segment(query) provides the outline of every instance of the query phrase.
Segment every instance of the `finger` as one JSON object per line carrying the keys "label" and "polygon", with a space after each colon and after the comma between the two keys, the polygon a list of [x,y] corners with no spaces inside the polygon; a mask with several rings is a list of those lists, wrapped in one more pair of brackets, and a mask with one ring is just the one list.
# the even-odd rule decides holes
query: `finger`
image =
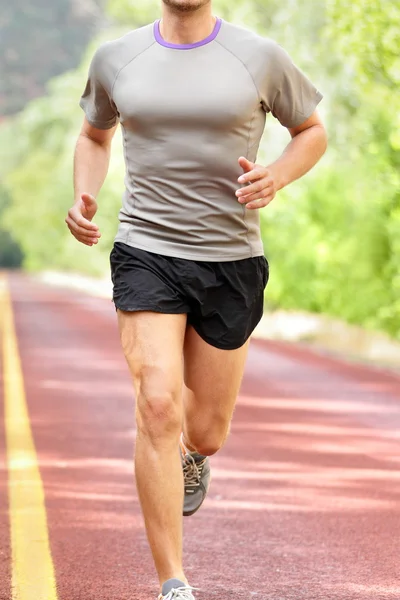
{"label": "finger", "polygon": [[69,213],[68,211],[68,216],[70,220],[71,220],[79,226],[87,230],[92,231],[98,231],[98,226],[95,224],[84,218],[80,212],[75,209],[70,209]]}
{"label": "finger", "polygon": [[81,196],[82,201],[86,204],[91,204],[96,203],[96,200],[93,195],[86,193],[81,194]]}
{"label": "finger", "polygon": [[238,201],[242,204],[247,204],[250,202],[255,201],[266,198],[273,194],[273,189],[264,189],[262,190],[238,199]]}
{"label": "finger", "polygon": [[255,168],[255,163],[254,163],[250,161],[246,158],[242,156],[238,160],[239,164],[244,171],[246,172],[250,171]]}
{"label": "finger", "polygon": [[86,236],[77,235],[73,233],[72,234],[76,240],[83,244],[91,246],[96,245],[97,245],[99,240],[97,239],[90,238]]}
{"label": "finger", "polygon": [[95,224],[84,218],[83,216],[79,216],[75,221],[77,225],[88,231],[98,231],[98,226]]}
{"label": "finger", "polygon": [[94,239],[99,238],[101,237],[101,233],[97,230],[89,230],[77,224],[78,223],[69,217],[67,217],[66,222],[69,228],[74,234],[79,235],[86,236],[90,237]]}
{"label": "finger", "polygon": [[77,238],[78,241],[83,244],[91,247],[98,244],[97,240],[96,242],[89,242],[82,239],[79,239]]}
{"label": "finger", "polygon": [[98,243],[100,239],[75,233],[74,231],[70,230],[72,235],[80,242],[89,245],[93,245]]}
{"label": "finger", "polygon": [[74,234],[74,238],[75,236],[78,241],[87,242],[92,244],[96,244],[100,241],[99,240],[98,238],[94,238],[83,235],[80,235]]}
{"label": "finger", "polygon": [[246,204],[245,208],[251,210],[258,209],[262,208],[266,206],[274,199],[275,195],[271,195],[273,196],[269,196],[266,198],[262,198],[252,202],[248,204]]}
{"label": "finger", "polygon": [[252,169],[252,170],[242,175],[238,178],[238,182],[243,184],[260,179],[265,177],[265,172],[263,172],[258,169]]}
{"label": "finger", "polygon": [[82,236],[80,236],[71,231],[71,233],[77,241],[85,245],[90,246],[96,245],[98,242],[97,238],[95,241],[94,239]]}
{"label": "finger", "polygon": [[89,212],[91,215],[92,219],[97,210],[97,202],[94,196],[93,196],[89,194],[82,194],[81,197],[82,202],[85,210]]}
{"label": "finger", "polygon": [[260,193],[264,190],[273,187],[273,181],[263,179],[243,188],[237,190],[236,195],[239,198],[246,197],[252,194],[258,194],[260,197]]}

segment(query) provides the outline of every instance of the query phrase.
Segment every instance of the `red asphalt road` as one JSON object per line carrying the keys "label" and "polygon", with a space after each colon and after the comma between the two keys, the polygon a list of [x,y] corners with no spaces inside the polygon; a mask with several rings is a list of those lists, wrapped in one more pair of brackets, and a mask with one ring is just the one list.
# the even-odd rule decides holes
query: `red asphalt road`
{"label": "red asphalt road", "polygon": [[[298,346],[254,341],[251,346],[249,360],[228,444],[212,461],[213,479],[209,497],[201,511],[185,521],[186,570],[192,584],[203,589],[195,596],[200,600],[351,600],[400,599],[400,447],[400,376],[324,356]],[[115,314],[111,302],[86,296],[79,292],[52,288],[21,275],[11,276],[13,304],[31,422],[45,490],[50,540],[60,600],[156,600],[157,584],[143,528],[133,475],[134,411],[130,379],[119,344]],[[10,549],[7,514],[6,473],[3,465],[0,470],[0,600],[10,600]],[[4,428],[0,422],[0,452],[4,453]]]}

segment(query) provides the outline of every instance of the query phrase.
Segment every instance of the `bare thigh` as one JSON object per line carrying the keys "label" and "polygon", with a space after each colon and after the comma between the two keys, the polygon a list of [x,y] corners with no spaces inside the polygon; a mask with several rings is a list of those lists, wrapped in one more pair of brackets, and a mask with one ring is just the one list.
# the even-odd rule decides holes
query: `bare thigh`
{"label": "bare thigh", "polygon": [[203,454],[212,454],[220,448],[226,438],[243,376],[248,350],[249,342],[237,350],[221,350],[210,345],[201,338],[192,327],[187,327],[184,345],[184,382],[185,434],[192,445]]}
{"label": "bare thigh", "polygon": [[156,436],[167,432],[164,428],[166,422],[170,421],[170,425],[176,425],[177,420],[181,420],[182,408],[181,404],[183,376],[182,354],[186,324],[186,314],[171,315],[144,311],[136,312],[130,312],[118,311],[118,320],[122,346],[131,374],[136,392],[136,412],[138,429],[144,429],[148,435],[154,434]]}

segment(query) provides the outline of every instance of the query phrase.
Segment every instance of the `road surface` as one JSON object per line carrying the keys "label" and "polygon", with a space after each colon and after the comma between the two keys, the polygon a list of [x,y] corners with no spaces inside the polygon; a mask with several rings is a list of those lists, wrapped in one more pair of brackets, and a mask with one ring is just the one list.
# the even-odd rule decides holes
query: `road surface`
{"label": "road surface", "polygon": [[[201,588],[197,600],[353,600],[400,599],[400,375],[357,365],[287,344],[253,341],[229,442],[212,461],[213,481],[209,496],[201,511],[185,521],[186,571],[193,585]],[[2,343],[0,402],[5,408],[0,426],[0,508],[0,600],[156,600],[157,584],[142,524],[133,476],[134,402],[128,371],[119,346],[113,303],[66,289],[52,288],[21,274],[0,277],[0,328]]]}

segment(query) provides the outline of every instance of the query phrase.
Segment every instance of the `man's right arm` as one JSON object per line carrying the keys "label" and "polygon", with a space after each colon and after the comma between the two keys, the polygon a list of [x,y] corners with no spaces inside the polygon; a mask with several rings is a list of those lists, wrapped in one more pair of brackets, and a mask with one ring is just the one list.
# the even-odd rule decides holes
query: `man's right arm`
{"label": "man's right arm", "polygon": [[92,126],[85,117],[76,146],[74,161],[74,193],[75,201],[66,218],[66,222],[72,234],[80,242],[90,246],[97,244],[100,234],[97,225],[91,222],[97,210],[96,198],[103,184],[107,174],[109,165],[112,140],[118,125],[108,129],[98,129]]}

